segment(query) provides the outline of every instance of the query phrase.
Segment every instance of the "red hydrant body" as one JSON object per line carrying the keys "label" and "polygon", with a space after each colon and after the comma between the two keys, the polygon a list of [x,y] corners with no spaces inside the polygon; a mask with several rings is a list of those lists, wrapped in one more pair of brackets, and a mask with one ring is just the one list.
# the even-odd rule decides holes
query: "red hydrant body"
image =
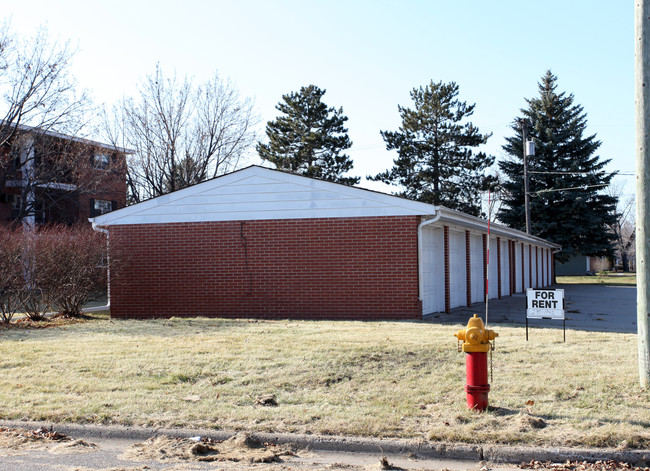
{"label": "red hydrant body", "polygon": [[467,408],[474,409],[480,411],[486,410],[488,406],[488,394],[490,387],[488,381],[487,358],[487,353],[491,347],[490,340],[494,340],[499,334],[491,330],[485,329],[482,320],[475,314],[468,322],[467,328],[456,333],[455,335],[459,340],[464,341],[462,345],[462,349],[466,354],[466,384],[465,389],[467,396]]}
{"label": "red hydrant body", "polygon": [[488,381],[487,366],[487,353],[483,352],[468,352],[466,355],[466,383],[465,390],[467,394],[467,408],[482,411],[486,410],[488,406],[488,394],[490,389],[490,385]]}

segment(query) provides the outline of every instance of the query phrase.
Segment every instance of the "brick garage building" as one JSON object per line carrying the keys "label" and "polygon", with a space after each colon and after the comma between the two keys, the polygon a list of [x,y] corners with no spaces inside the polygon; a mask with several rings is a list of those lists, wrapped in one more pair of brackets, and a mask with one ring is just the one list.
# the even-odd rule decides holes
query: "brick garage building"
{"label": "brick garage building", "polygon": [[[120,317],[199,316],[328,319],[419,319],[425,314],[482,301],[488,268],[490,297],[508,296],[529,286],[540,287],[551,283],[552,252],[558,245],[493,223],[489,243],[486,221],[451,210],[380,193],[252,166],[179,191],[90,219],[95,227],[106,229],[128,257],[128,264],[111,277],[111,316]],[[489,245],[490,264],[486,260]]]}

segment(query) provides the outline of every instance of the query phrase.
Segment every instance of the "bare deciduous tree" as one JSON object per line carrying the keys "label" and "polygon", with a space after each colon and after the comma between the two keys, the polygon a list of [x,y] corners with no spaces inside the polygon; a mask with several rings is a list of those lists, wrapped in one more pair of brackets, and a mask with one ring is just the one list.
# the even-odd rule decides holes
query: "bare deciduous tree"
{"label": "bare deciduous tree", "polygon": [[93,168],[88,155],[89,149],[88,142],[82,139],[93,107],[87,93],[78,91],[76,82],[70,74],[70,67],[74,52],[67,43],[50,42],[46,30],[42,29],[33,37],[25,39],[12,34],[8,22],[0,26],[0,192],[18,196],[14,218],[21,220],[34,215],[46,206],[71,204],[79,194],[93,191],[104,182],[106,172],[90,175]]}
{"label": "bare deciduous tree", "polygon": [[[624,186],[618,182],[609,186],[607,190],[609,195],[617,198],[618,202],[615,213],[615,220],[609,227],[610,231],[615,235],[615,255],[621,262],[622,268],[624,272],[630,271],[630,261],[634,262],[636,256],[635,235],[636,231],[635,210],[635,198],[633,194],[626,196],[624,192]],[[633,267],[636,268],[636,263]]]}
{"label": "bare deciduous tree", "polygon": [[135,153],[128,161],[127,183],[131,202],[137,202],[174,191],[219,175],[236,168],[240,160],[251,147],[256,138],[253,128],[257,121],[252,102],[247,99],[241,99],[238,92],[231,83],[220,78],[217,74],[210,80],[197,86],[189,79],[166,78],[158,65],[155,71],[140,84],[138,97],[126,99],[112,109],[112,113],[105,113],[105,128],[108,140],[115,145],[132,149]]}
{"label": "bare deciduous tree", "polygon": [[62,44],[50,41],[46,30],[42,29],[32,38],[25,39],[15,36],[11,31],[8,23],[4,23],[0,28],[0,90],[2,94],[2,120],[0,124],[0,146],[8,143],[23,125],[39,128],[44,132],[53,131],[78,135],[84,121],[81,117],[89,110],[89,101],[85,92],[78,96],[75,82],[69,74],[69,70],[74,53],[68,43]]}

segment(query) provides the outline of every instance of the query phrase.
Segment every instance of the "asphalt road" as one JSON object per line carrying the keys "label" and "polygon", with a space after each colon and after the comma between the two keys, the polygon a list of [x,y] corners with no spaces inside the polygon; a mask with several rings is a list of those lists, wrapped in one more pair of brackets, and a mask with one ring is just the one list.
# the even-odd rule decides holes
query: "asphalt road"
{"label": "asphalt road", "polygon": [[[0,449],[0,471],[76,471],[101,470],[122,471],[161,470],[175,471],[224,470],[297,471],[328,470],[332,471],[341,470],[349,471],[375,469],[382,469],[380,463],[381,453],[320,452],[306,451],[298,451],[295,456],[282,457],[279,461],[271,463],[253,463],[245,461],[230,461],[204,462],[185,460],[172,460],[160,461],[148,459],[135,461],[122,456],[124,452],[139,440],[114,438],[95,438],[87,437],[85,440],[99,446],[96,451],[80,454],[55,454],[46,449],[23,450],[19,449],[8,452]],[[471,470],[479,471],[486,468],[485,463],[480,461],[436,460],[394,455],[387,455],[387,461],[396,469],[411,470],[426,469]],[[519,468],[508,465],[499,465],[488,469],[495,470],[511,471]]]}
{"label": "asphalt road", "polygon": [[[565,305],[566,325],[567,329],[611,332],[636,333],[637,329],[636,320],[636,286],[575,285],[562,284],[551,287],[550,289],[565,289]],[[526,299],[524,293],[498,299],[489,300],[488,307],[488,319],[490,324],[504,324],[525,325],[526,319]],[[438,313],[426,316],[425,320],[433,322],[442,322],[465,323],[475,312],[485,319],[485,303],[476,303],[469,308],[463,307],[452,309],[450,313]],[[562,321],[550,320],[532,320],[528,321],[532,327],[542,326],[562,328]]]}

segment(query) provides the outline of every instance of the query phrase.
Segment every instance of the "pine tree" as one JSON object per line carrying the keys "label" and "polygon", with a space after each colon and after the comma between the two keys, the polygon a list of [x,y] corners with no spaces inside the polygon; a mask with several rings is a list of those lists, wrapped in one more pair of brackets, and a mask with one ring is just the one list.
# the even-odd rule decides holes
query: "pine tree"
{"label": "pine tree", "polygon": [[557,93],[556,77],[549,69],[539,84],[539,97],[526,100],[529,108],[520,110],[523,116],[516,120],[512,128],[516,133],[507,139],[503,148],[512,159],[498,163],[505,176],[503,203],[498,216],[503,223],[521,230],[525,230],[523,166],[523,146],[521,128],[521,118],[529,122],[529,138],[535,142],[535,155],[528,157],[531,233],[562,245],[562,252],[555,257],[560,261],[566,261],[573,255],[607,256],[613,253],[613,236],[607,228],[613,221],[617,198],[603,193],[614,175],[603,170],[610,160],[601,160],[596,153],[601,144],[594,135],[585,136],[587,118],[582,106],[574,104],[574,94]]}
{"label": "pine tree", "polygon": [[472,149],[486,143],[491,134],[480,134],[479,129],[465,119],[473,114],[475,104],[470,105],[458,99],[459,87],[454,81],[448,84],[432,81],[428,86],[413,89],[410,94],[414,104],[414,109],[397,106],[403,123],[398,131],[381,131],[387,150],[398,150],[398,156],[391,169],[369,178],[387,183],[398,184],[405,189],[399,195],[433,204],[437,204],[478,216],[481,212],[481,193],[494,185],[496,179],[483,173],[493,163],[495,158],[482,152],[475,153]]}
{"label": "pine tree", "polygon": [[348,118],[344,116],[342,109],[329,108],[321,100],[326,91],[313,85],[309,85],[282,97],[282,101],[276,107],[283,115],[267,123],[266,133],[269,140],[268,144],[258,143],[257,150],[261,158],[275,164],[278,168],[302,175],[349,185],[353,185],[359,182],[359,177],[344,177],[343,174],[352,168],[353,163],[349,156],[341,153],[352,145],[344,125]]}

